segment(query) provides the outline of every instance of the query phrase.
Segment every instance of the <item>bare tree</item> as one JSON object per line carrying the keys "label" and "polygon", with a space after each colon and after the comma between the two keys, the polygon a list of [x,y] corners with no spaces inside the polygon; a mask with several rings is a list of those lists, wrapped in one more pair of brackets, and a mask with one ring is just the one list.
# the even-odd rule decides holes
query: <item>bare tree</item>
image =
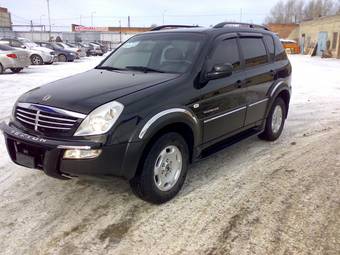
{"label": "bare tree", "polygon": [[292,0],[288,0],[286,1],[280,0],[271,10],[269,15],[266,19],[266,23],[280,23],[284,24],[289,23],[297,23],[301,21],[303,17],[303,10],[304,4],[302,0],[298,0],[296,1]]}
{"label": "bare tree", "polygon": [[294,23],[298,23],[306,19],[312,19],[318,17],[331,15],[335,14],[340,11],[340,0],[310,0],[306,2],[302,0],[285,0],[287,1],[281,0],[274,5],[266,19],[266,23],[279,23],[283,24]]}

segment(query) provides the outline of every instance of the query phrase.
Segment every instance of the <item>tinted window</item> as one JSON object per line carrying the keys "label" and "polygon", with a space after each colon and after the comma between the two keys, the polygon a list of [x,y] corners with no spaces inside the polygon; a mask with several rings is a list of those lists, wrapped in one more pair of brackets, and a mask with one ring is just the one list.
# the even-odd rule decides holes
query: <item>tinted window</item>
{"label": "tinted window", "polygon": [[278,61],[287,59],[287,56],[284,48],[282,44],[282,43],[277,36],[274,36],[275,52],[275,61]]}
{"label": "tinted window", "polygon": [[270,56],[270,60],[273,60],[274,58],[275,49],[274,45],[274,41],[271,35],[264,35],[264,37],[263,37],[269,52]]}
{"label": "tinted window", "polygon": [[240,41],[241,46],[243,53],[246,67],[250,67],[266,63],[268,62],[267,54],[264,43],[263,42],[261,38],[241,38]]}
{"label": "tinted window", "polygon": [[236,39],[228,39],[219,43],[215,49],[211,58],[212,64],[212,65],[229,63],[233,65],[234,69],[236,69],[240,68],[240,59],[239,52]]}

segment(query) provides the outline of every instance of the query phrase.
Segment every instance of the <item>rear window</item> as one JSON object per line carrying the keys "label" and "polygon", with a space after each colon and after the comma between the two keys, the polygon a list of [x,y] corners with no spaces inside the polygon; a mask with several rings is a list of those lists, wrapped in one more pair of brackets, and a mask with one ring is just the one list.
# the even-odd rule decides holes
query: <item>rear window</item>
{"label": "rear window", "polygon": [[275,54],[275,49],[273,37],[270,35],[264,35],[264,37],[263,38],[266,44],[267,48],[269,52],[271,62],[274,58]]}
{"label": "rear window", "polygon": [[3,51],[9,51],[13,50],[13,48],[9,46],[1,44],[0,45],[0,50]]}
{"label": "rear window", "polygon": [[247,67],[251,67],[267,63],[268,62],[268,58],[265,46],[262,40],[262,38],[241,38],[240,41],[241,49],[242,49],[245,61],[245,66]]}

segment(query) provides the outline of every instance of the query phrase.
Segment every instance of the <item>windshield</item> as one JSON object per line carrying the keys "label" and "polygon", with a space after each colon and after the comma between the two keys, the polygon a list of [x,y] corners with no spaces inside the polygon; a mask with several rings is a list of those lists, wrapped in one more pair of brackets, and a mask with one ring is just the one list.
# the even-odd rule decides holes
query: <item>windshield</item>
{"label": "windshield", "polygon": [[162,33],[162,34],[145,35],[133,37],[125,43],[110,56],[100,67],[104,67],[119,70],[134,70],[147,72],[148,71],[155,71],[169,73],[183,73],[187,71],[191,68],[199,53],[205,38],[203,35],[195,34],[188,34],[172,33],[166,34]]}

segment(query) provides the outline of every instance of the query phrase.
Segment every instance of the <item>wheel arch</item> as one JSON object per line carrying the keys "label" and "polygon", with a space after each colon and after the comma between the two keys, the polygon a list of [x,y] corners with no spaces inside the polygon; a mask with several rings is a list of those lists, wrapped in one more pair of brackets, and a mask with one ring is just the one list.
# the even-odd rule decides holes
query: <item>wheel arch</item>
{"label": "wheel arch", "polygon": [[291,85],[290,87],[289,82],[284,81],[281,81],[273,85],[269,92],[269,102],[266,113],[266,117],[267,119],[270,110],[276,98],[281,97],[284,101],[286,105],[287,109],[285,110],[287,110],[286,119],[288,115],[289,106],[291,95]]}

